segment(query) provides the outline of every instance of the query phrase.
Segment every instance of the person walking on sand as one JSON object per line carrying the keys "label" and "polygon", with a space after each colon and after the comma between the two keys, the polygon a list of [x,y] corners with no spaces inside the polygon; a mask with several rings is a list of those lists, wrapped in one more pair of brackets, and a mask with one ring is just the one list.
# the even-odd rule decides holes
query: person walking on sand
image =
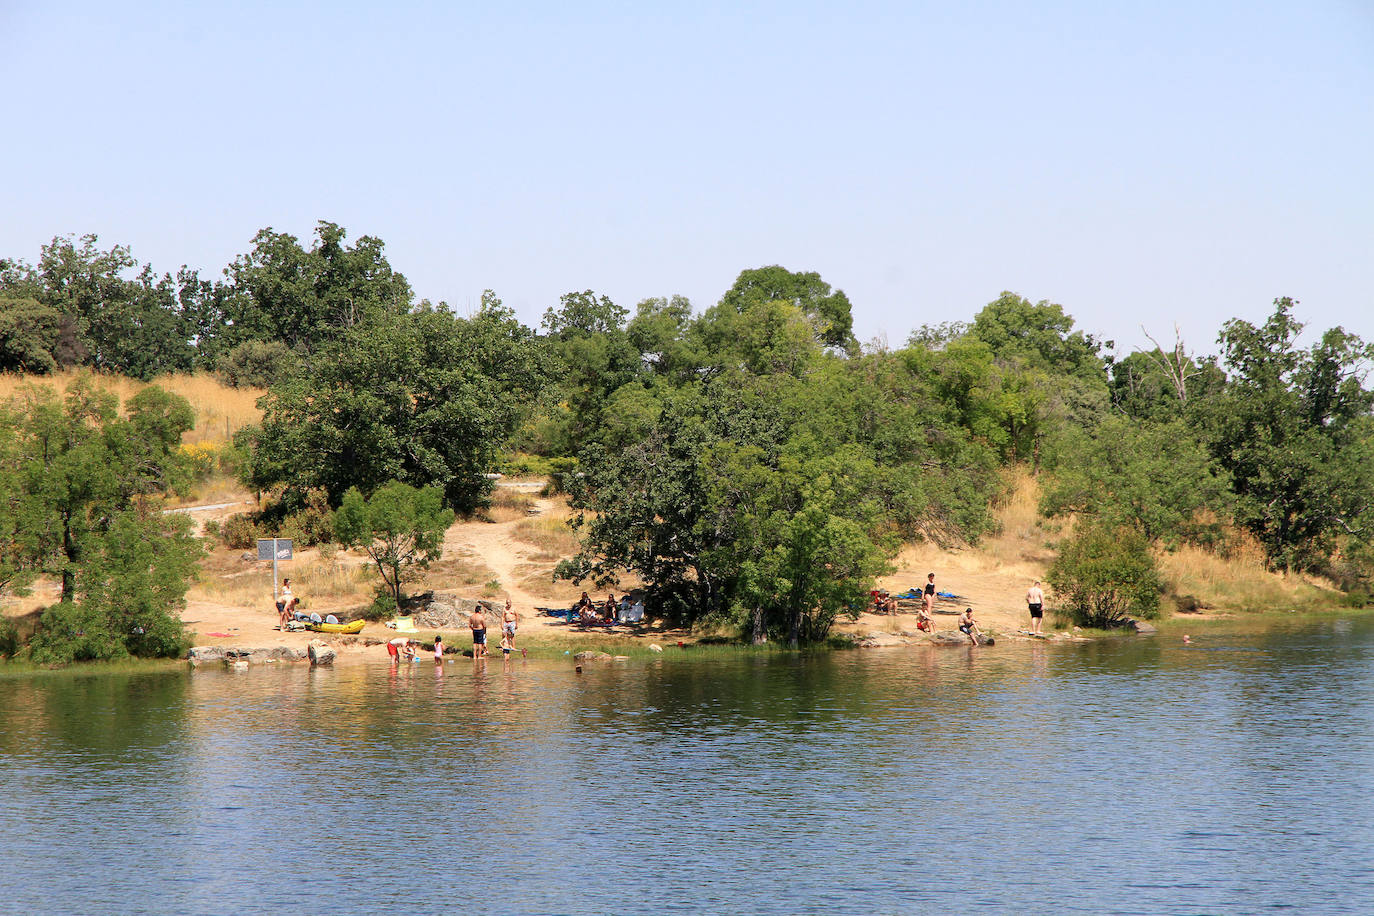
{"label": "person walking on sand", "polygon": [[504,655],[508,656],[515,647],[515,642],[517,626],[517,616],[514,611],[509,597],[506,602],[502,620],[502,636],[501,647]]}
{"label": "person walking on sand", "polygon": [[981,632],[974,621],[973,609],[967,606],[965,610],[959,617],[959,630],[970,638],[972,645],[978,646],[981,638]]}
{"label": "person walking on sand", "polygon": [[927,582],[924,587],[924,603],[926,615],[932,618],[937,597],[935,583],[935,575],[932,571],[928,576]]}
{"label": "person walking on sand", "polygon": [[1044,596],[1040,583],[1037,579],[1027,592],[1026,599],[1031,619],[1031,633],[1038,635],[1042,634],[1042,625]]}
{"label": "person walking on sand", "polygon": [[479,604],[469,619],[469,625],[472,632],[473,644],[473,659],[485,658],[487,654],[486,634],[487,628],[487,622],[481,606]]}

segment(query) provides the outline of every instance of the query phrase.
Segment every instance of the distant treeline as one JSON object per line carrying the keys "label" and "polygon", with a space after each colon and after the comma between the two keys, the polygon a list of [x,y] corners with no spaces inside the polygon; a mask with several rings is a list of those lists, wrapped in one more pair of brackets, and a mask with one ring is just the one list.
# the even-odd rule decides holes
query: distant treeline
{"label": "distant treeline", "polygon": [[[852,333],[851,302],[817,275],[773,267],[745,270],[716,303],[701,311],[681,297],[644,300],[632,311],[590,291],[568,293],[546,311],[539,329],[526,327],[489,291],[469,318],[416,297],[373,237],[347,247],[342,228],[322,222],[310,247],[268,228],[214,281],[186,269],[159,277],[119,246],[101,251],[94,237],[50,242],[36,264],[0,260],[0,369],[38,373],[76,364],[146,378],[174,370],[210,369],[232,384],[268,386],[262,425],[239,432],[242,475],[280,518],[339,504],[350,486],[369,496],[391,481],[440,490],[448,507],[468,513],[484,505],[494,469],[551,471],[578,510],[583,549],[560,573],[602,583],[629,569],[646,581],[653,606],[681,620],[719,619],[758,639],[819,640],[837,615],[859,607],[903,540],[972,543],[988,531],[1004,465],[1027,464],[1041,475],[1044,514],[1077,516],[1074,568],[1055,570],[1065,595],[1093,574],[1120,581],[1142,556],[1186,541],[1225,552],[1238,529],[1253,533],[1276,569],[1324,572],[1352,592],[1368,591],[1373,568],[1374,433],[1368,345],[1337,327],[1300,344],[1293,300],[1279,299],[1264,325],[1232,320],[1221,327],[1216,355],[1194,355],[1181,342],[1115,358],[1112,345],[1078,329],[1060,306],[1005,292],[965,321],[923,326],[899,349],[861,348]],[[1150,579],[1130,572],[1135,589],[1083,592],[1104,621],[1150,606]]]}

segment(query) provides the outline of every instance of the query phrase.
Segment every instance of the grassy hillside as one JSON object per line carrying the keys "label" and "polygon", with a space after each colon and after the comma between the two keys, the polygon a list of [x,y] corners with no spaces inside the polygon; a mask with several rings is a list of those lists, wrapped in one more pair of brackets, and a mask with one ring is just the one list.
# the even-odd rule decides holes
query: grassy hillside
{"label": "grassy hillside", "polygon": [[[236,389],[225,386],[211,374],[202,372],[194,374],[175,374],[160,377],[150,383],[146,383],[116,375],[95,375],[99,386],[117,395],[122,404],[149,384],[185,397],[196,413],[196,426],[183,438],[186,444],[226,442],[238,428],[259,422],[261,415],[255,403],[265,392],[261,389],[248,388]],[[62,393],[77,378],[90,372],[69,371],[46,376],[26,376],[0,373],[0,401],[7,400],[28,384],[51,387]]]}

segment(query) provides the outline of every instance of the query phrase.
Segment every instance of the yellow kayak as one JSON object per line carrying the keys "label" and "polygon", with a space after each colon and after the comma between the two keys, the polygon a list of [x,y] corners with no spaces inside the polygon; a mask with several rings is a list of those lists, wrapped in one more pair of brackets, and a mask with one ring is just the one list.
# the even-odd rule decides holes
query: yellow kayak
{"label": "yellow kayak", "polygon": [[358,634],[365,625],[365,620],[360,619],[345,623],[307,623],[307,629],[318,632],[338,634]]}

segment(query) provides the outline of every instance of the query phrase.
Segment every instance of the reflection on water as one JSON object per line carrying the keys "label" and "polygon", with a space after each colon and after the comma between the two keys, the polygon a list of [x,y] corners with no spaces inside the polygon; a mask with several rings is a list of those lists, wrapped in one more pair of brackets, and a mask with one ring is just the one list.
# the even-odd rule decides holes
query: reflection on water
{"label": "reflection on water", "polygon": [[1299,625],[1268,633],[1090,644],[691,659],[690,652],[573,673],[569,665],[518,660],[319,669],[276,667],[146,675],[81,674],[0,680],[0,846],[0,911],[109,913],[424,912],[471,904],[494,913],[896,913],[1023,910],[1034,913],[1250,913],[1273,907],[1332,913],[1374,912],[1374,676],[1374,625],[1362,620]]}

